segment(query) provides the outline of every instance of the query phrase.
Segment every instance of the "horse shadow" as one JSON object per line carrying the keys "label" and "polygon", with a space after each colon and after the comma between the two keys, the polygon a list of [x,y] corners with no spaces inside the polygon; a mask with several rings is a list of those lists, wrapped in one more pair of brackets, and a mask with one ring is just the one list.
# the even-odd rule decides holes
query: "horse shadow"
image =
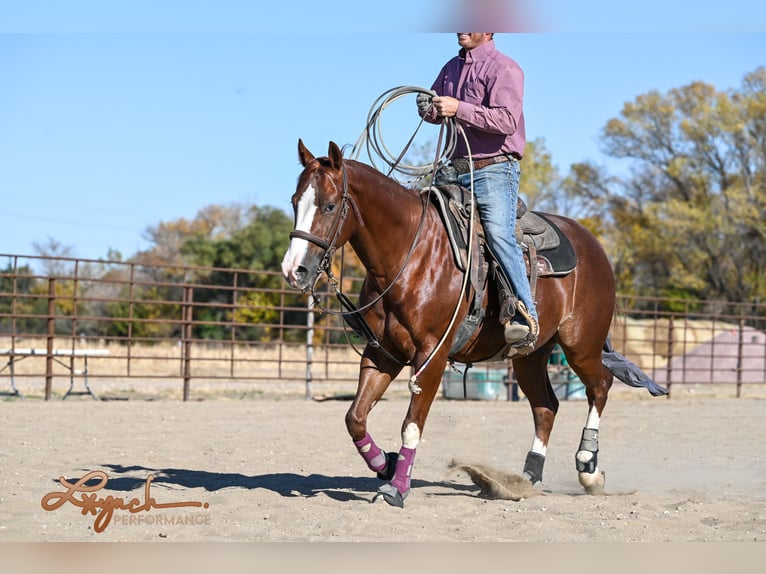
{"label": "horse shadow", "polygon": [[[128,492],[144,488],[148,475],[153,475],[152,486],[164,486],[168,488],[201,488],[209,492],[214,492],[226,488],[238,488],[252,490],[264,489],[288,498],[302,497],[307,498],[323,495],[341,502],[356,501],[370,501],[382,483],[379,479],[370,477],[332,476],[320,474],[301,475],[296,473],[284,472],[255,475],[177,468],[158,469],[137,465],[105,464],[101,466],[109,473],[108,483],[105,488],[111,491]],[[463,485],[447,481],[432,481],[412,479],[412,488],[433,487],[450,490],[450,494],[475,495],[476,489],[473,485]],[[141,476],[133,476],[134,472]]]}

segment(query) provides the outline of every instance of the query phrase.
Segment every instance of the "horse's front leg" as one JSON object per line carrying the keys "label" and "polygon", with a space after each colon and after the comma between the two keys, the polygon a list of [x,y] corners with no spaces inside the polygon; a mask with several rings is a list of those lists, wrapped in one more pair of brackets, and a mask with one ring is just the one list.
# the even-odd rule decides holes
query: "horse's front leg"
{"label": "horse's front leg", "polygon": [[365,461],[369,469],[377,473],[378,477],[383,480],[389,480],[393,477],[397,457],[396,453],[386,453],[378,447],[367,428],[367,421],[369,414],[376,403],[381,398],[391,382],[399,372],[402,367],[385,358],[376,357],[375,353],[367,349],[364,354],[361,361],[357,393],[346,415],[346,426],[358,452]]}
{"label": "horse's front leg", "polygon": [[395,471],[389,483],[385,484],[379,488],[378,496],[383,498],[390,505],[402,508],[405,500],[411,489],[411,481],[417,447],[421,439],[425,423],[433,401],[441,383],[446,362],[446,354],[442,360],[434,359],[418,379],[417,384],[419,391],[412,394],[407,414],[402,424],[402,446],[397,456]]}

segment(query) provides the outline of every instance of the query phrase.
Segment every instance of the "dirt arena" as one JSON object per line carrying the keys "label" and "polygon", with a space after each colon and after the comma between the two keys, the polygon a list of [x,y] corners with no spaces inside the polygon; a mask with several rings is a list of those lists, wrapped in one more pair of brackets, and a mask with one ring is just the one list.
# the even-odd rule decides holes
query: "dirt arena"
{"label": "dirt arena", "polygon": [[[600,466],[606,473],[606,495],[584,496],[577,482],[573,459],[586,413],[585,401],[562,401],[545,467],[542,494],[519,501],[482,499],[466,472],[450,470],[451,461],[488,466],[506,472],[519,472],[532,439],[532,420],[527,402],[436,400],[416,460],[412,491],[402,510],[372,500],[379,484],[355,452],[343,426],[347,400],[307,401],[297,396],[245,399],[93,401],[89,396],[50,401],[9,399],[0,403],[0,541],[233,541],[492,542],[499,541],[614,542],[766,541],[766,401],[759,398],[707,397],[651,398],[642,391],[628,388],[610,400],[600,432]],[[370,430],[384,449],[399,448],[399,426],[407,405],[405,395],[395,396],[378,404],[371,417]],[[90,473],[95,490],[66,498],[59,476],[73,483]],[[109,497],[122,498],[123,507],[107,512]],[[81,505],[91,496],[90,512]]]}

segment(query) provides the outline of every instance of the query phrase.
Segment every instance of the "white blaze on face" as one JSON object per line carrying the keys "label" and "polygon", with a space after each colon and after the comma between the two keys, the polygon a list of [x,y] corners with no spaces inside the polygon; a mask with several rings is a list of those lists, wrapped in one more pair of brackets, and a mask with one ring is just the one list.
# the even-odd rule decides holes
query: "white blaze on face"
{"label": "white blaze on face", "polygon": [[[296,223],[295,230],[299,230],[309,234],[317,208],[315,201],[316,193],[313,186],[309,185],[301,196],[296,209]],[[308,247],[308,243],[305,239],[297,238],[292,238],[288,250],[285,255],[282,262],[282,268],[283,274],[290,284],[295,287],[296,278],[294,273],[296,269],[302,262]]]}

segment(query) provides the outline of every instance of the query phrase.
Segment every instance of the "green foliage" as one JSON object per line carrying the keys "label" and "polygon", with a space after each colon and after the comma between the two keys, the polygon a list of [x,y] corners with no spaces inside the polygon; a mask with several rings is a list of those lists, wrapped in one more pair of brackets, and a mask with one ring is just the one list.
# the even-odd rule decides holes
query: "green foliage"
{"label": "green foliage", "polygon": [[[195,219],[161,223],[148,231],[155,244],[150,251],[141,255],[142,260],[149,262],[161,261],[179,265],[203,267],[213,270],[194,270],[194,282],[213,286],[194,289],[194,337],[207,339],[222,339],[231,337],[234,328],[234,337],[240,340],[272,340],[284,334],[264,324],[279,316],[274,310],[280,306],[278,291],[282,286],[281,260],[288,247],[293,221],[284,211],[271,207],[232,205],[227,207],[209,206],[200,211]],[[285,322],[305,322],[305,315],[283,312]],[[237,272],[237,270],[255,270],[269,272],[255,275]],[[233,312],[235,299],[239,305],[244,301],[249,307]],[[265,293],[254,293],[250,289],[269,290]]]}
{"label": "green foliage", "polygon": [[200,234],[192,235],[182,242],[180,250],[195,265],[233,269],[254,269],[272,271],[279,271],[282,257],[289,244],[289,234],[292,229],[292,219],[284,212],[275,208],[253,206],[248,209],[246,223],[241,227],[234,229],[227,235],[216,237]]}
{"label": "green foliage", "polygon": [[237,328],[237,334],[240,339],[268,341],[274,339],[278,334],[276,326],[280,323],[278,307],[278,298],[276,294],[260,292],[249,292],[238,298],[238,306],[230,314],[230,318]]}
{"label": "green foliage", "polygon": [[[0,270],[0,316],[0,333],[4,334],[12,332],[12,318],[4,316],[14,313],[22,316],[16,319],[16,330],[20,332],[34,332],[40,320],[27,316],[37,314],[32,299],[26,297],[35,284],[31,268],[27,264],[16,269],[9,263],[4,269]],[[45,308],[42,313],[48,312]]]}
{"label": "green foliage", "polygon": [[155,339],[178,337],[181,326],[181,303],[174,303],[166,288],[161,286],[148,286],[129,296],[127,286],[119,301],[108,303],[105,308],[107,315],[113,318],[104,328],[103,335],[110,337],[127,337],[144,339],[148,342]]}
{"label": "green foliage", "polygon": [[527,142],[523,159],[521,165],[521,173],[519,193],[526,203],[529,209],[533,209],[554,212],[559,212],[566,209],[564,201],[566,198],[557,192],[560,185],[560,176],[557,168],[553,165],[551,153],[546,149],[544,139],[539,138],[532,141]]}

